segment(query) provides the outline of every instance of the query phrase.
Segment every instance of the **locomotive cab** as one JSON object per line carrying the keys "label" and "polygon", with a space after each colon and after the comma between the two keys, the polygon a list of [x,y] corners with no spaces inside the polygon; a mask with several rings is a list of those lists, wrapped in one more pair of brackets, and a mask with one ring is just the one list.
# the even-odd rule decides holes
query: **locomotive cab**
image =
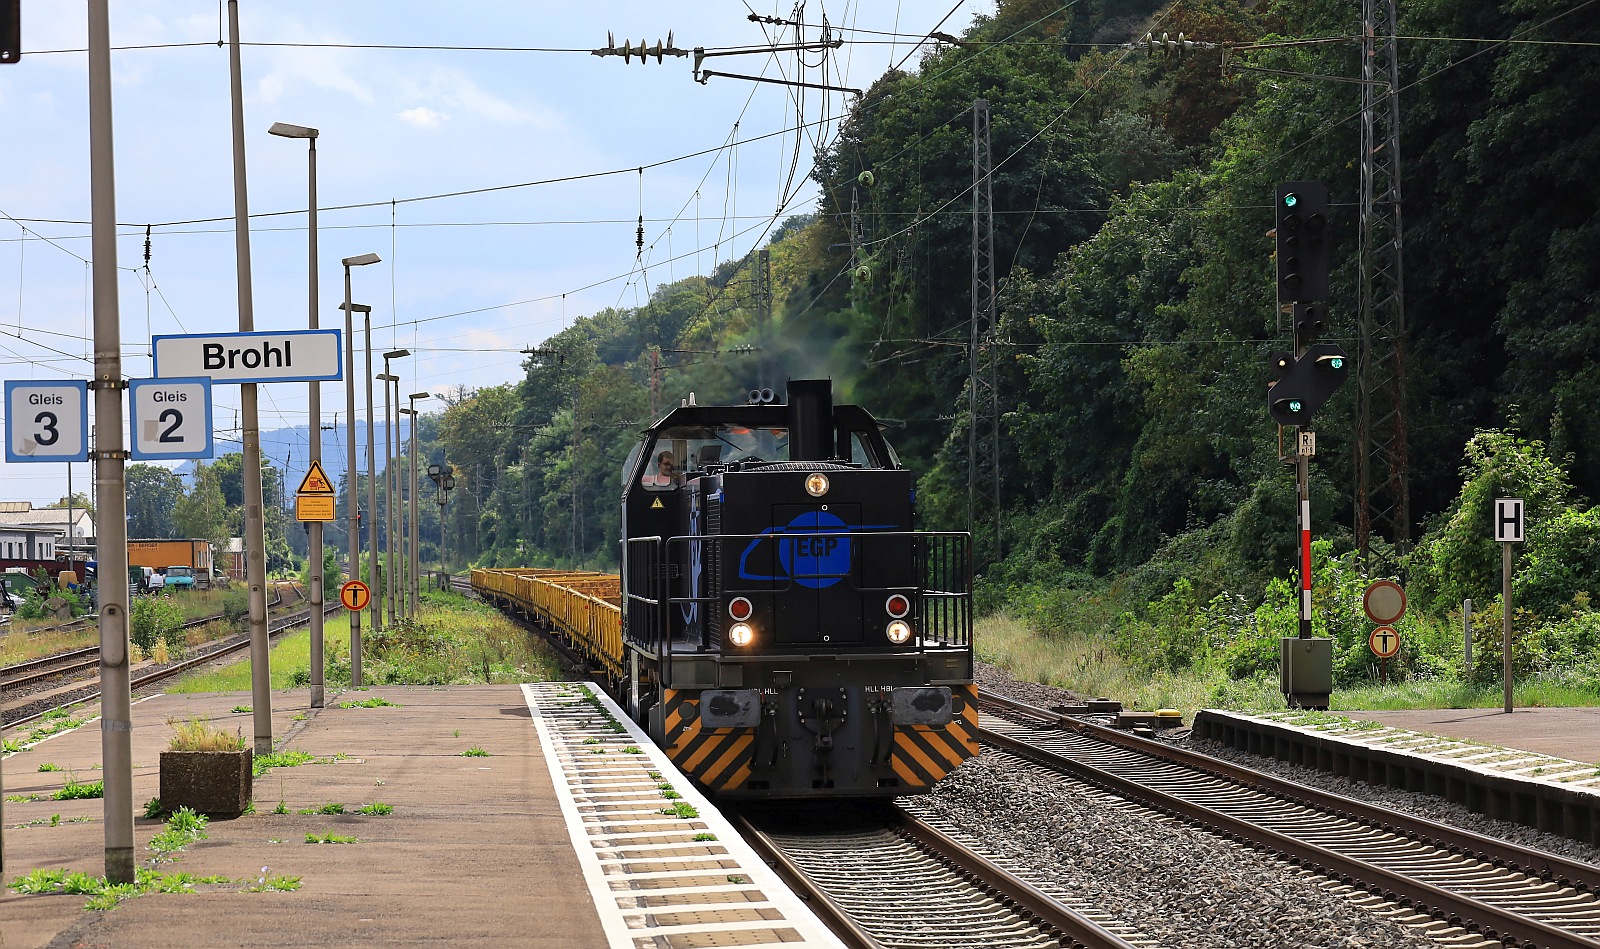
{"label": "locomotive cab", "polygon": [[682,406],[645,432],[624,469],[622,602],[627,704],[682,767],[714,793],[748,797],[892,795],[924,790],[975,752],[976,696],[972,683],[969,545],[967,535],[914,531],[913,484],[867,411],[852,405],[833,406],[828,381],[790,382],[788,405]]}

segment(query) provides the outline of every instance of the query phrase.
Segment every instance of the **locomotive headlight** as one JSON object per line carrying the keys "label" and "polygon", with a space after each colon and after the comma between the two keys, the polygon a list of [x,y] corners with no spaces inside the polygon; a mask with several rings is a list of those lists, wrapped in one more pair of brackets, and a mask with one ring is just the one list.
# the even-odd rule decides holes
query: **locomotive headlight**
{"label": "locomotive headlight", "polygon": [[741,647],[747,646],[754,640],[754,630],[751,624],[740,622],[732,625],[729,629],[729,639],[735,645]]}
{"label": "locomotive headlight", "polygon": [[804,484],[806,492],[814,497],[823,497],[828,491],[830,486],[828,478],[824,474],[818,473],[812,473],[806,479]]}
{"label": "locomotive headlight", "polygon": [[897,645],[903,645],[910,639],[912,632],[910,624],[903,620],[895,619],[886,626],[886,636],[891,643]]}

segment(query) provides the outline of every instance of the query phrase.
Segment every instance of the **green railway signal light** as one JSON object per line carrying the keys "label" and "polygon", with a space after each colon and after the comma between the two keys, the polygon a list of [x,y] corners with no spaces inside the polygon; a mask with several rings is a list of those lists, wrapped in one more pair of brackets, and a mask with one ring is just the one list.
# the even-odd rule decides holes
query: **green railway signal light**
{"label": "green railway signal light", "polygon": [[1298,361],[1285,353],[1274,354],[1269,360],[1269,368],[1276,380],[1268,389],[1269,414],[1278,424],[1305,427],[1309,425],[1313,413],[1328,401],[1349,377],[1348,355],[1335,344],[1312,345]]}
{"label": "green railway signal light", "polygon": [[1322,182],[1300,181],[1280,184],[1277,189],[1276,213],[1277,295],[1280,302],[1308,303],[1327,300],[1330,256],[1326,233],[1328,218],[1328,191]]}

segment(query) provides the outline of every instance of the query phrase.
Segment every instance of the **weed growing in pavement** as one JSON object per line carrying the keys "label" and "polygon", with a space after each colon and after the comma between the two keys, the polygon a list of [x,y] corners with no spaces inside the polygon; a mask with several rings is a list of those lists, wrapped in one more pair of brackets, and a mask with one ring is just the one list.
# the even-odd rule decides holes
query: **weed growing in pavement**
{"label": "weed growing in pavement", "polygon": [[286,815],[291,813],[284,800],[280,799],[277,805],[272,812],[273,814],[280,815]]}
{"label": "weed growing in pavement", "polygon": [[307,833],[304,841],[309,844],[353,844],[358,842],[358,837],[328,833],[323,834]]}
{"label": "weed growing in pavement", "polygon": [[241,812],[241,816],[249,816],[257,813],[253,799],[248,800],[244,808]]}
{"label": "weed growing in pavement", "polygon": [[662,773],[658,771],[652,770],[647,773],[649,778],[654,781],[661,781],[663,777]]}
{"label": "weed growing in pavement", "polygon": [[606,750],[602,748],[595,748],[591,750],[591,754],[600,755],[606,754]]}
{"label": "weed growing in pavement", "polygon": [[104,781],[86,782],[79,782],[74,779],[69,779],[68,783],[62,788],[55,792],[53,799],[58,801],[88,799],[99,799],[104,797]]}
{"label": "weed growing in pavement", "polygon": [[747,881],[742,875],[730,875],[726,877],[727,882],[738,885],[744,885]]}
{"label": "weed growing in pavement", "polygon": [[7,803],[27,803],[49,799],[47,797],[35,794],[17,794],[15,795],[9,795],[4,798]]}
{"label": "weed growing in pavement", "polygon": [[0,754],[12,754],[22,752],[22,743],[18,740],[6,739],[0,742]]}
{"label": "weed growing in pavement", "polygon": [[143,816],[148,819],[161,819],[165,814],[165,810],[158,796],[147,801],[145,807]]}
{"label": "weed growing in pavement", "polygon": [[683,796],[668,784],[666,785],[660,785],[660,795],[665,799],[672,800],[679,799]]}
{"label": "weed growing in pavement", "polygon": [[305,713],[299,713],[291,717],[292,721],[298,722],[306,720],[309,716]]}
{"label": "weed growing in pavement", "polygon": [[491,754],[479,746],[473,746],[462,753],[462,756],[473,757],[487,757]]}
{"label": "weed growing in pavement", "polygon": [[252,707],[248,705],[236,705],[229,710],[234,713],[249,713],[253,711]]}
{"label": "weed growing in pavement", "polygon": [[714,841],[717,839],[714,833],[703,832],[695,834],[692,838],[693,841],[702,842]]}
{"label": "weed growing in pavement", "polygon": [[586,745],[596,745],[600,743],[600,739],[592,737],[583,739],[582,743]]}
{"label": "weed growing in pavement", "polygon": [[265,892],[274,891],[291,892],[297,890],[301,887],[301,876],[274,875],[261,877],[257,883],[246,888],[244,892]]}
{"label": "weed growing in pavement", "polygon": [[315,756],[307,752],[292,750],[288,751],[273,752],[253,757],[252,762],[253,777],[259,777],[272,768],[283,768],[300,766],[316,760]]}
{"label": "weed growing in pavement", "polygon": [[[22,744],[32,744],[50,736],[73,729],[83,724],[86,720],[73,717],[68,709],[55,709],[46,714],[35,727],[31,729],[27,737],[22,740]],[[22,750],[21,746],[13,742],[7,742],[7,750],[13,752]]]}
{"label": "weed growing in pavement", "polygon": [[394,809],[392,805],[380,802],[374,802],[362,806],[359,811],[359,814],[373,816],[386,816],[392,814]]}
{"label": "weed growing in pavement", "polygon": [[380,697],[374,697],[365,700],[350,702],[343,702],[339,704],[339,708],[344,709],[359,708],[404,707],[399,703],[390,702]]}
{"label": "weed growing in pavement", "polygon": [[453,730],[453,737],[460,738],[460,728]]}
{"label": "weed growing in pavement", "polygon": [[631,745],[621,749],[623,754],[641,755],[645,753],[636,745]]}
{"label": "weed growing in pavement", "polygon": [[181,807],[168,817],[164,830],[153,837],[148,847],[159,859],[179,850],[196,841],[208,838],[205,830],[209,822],[208,817],[196,813],[188,807]]}
{"label": "weed growing in pavement", "polygon": [[345,812],[343,803],[331,802],[322,805],[301,809],[298,813],[304,815],[338,815],[346,813]]}
{"label": "weed growing in pavement", "polygon": [[60,766],[48,762],[39,764],[37,771],[42,772],[58,772],[63,770]]}
{"label": "weed growing in pavement", "polygon": [[659,813],[666,815],[675,815],[681,818],[687,819],[691,819],[699,816],[697,808],[687,802],[679,800],[667,808],[662,809]]}

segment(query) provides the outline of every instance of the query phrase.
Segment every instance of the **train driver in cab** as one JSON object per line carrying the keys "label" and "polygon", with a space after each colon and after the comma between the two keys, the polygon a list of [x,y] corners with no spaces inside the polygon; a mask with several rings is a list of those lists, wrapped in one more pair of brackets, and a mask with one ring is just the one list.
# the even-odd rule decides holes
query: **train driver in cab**
{"label": "train driver in cab", "polygon": [[664,450],[657,455],[655,471],[644,475],[642,479],[643,486],[654,488],[669,488],[678,483],[678,474],[675,457],[670,450]]}

